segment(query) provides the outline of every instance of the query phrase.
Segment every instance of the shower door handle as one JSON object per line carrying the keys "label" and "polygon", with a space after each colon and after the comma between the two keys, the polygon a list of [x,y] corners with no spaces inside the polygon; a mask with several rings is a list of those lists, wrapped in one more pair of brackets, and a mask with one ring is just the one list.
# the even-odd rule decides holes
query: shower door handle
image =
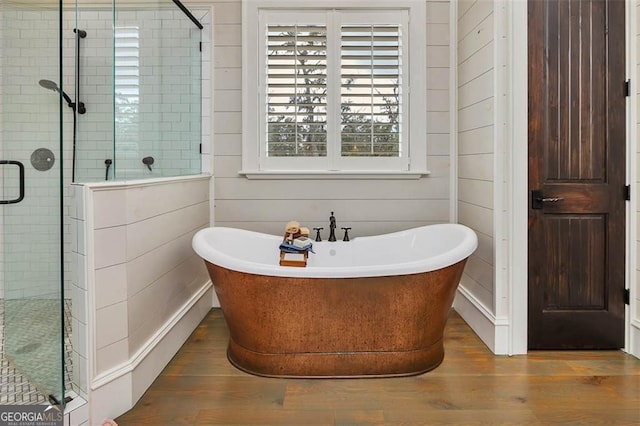
{"label": "shower door handle", "polygon": [[18,166],[19,170],[19,193],[18,198],[13,199],[9,200],[0,200],[0,204],[4,205],[5,204],[13,204],[18,203],[24,199],[25,189],[25,173],[24,166],[21,162],[17,161],[9,160],[0,160],[0,165],[14,165]]}

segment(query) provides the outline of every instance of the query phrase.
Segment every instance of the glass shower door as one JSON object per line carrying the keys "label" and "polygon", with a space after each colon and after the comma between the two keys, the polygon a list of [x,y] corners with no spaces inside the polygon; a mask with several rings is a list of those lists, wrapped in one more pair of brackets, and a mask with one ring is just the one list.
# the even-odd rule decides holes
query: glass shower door
{"label": "glass shower door", "polygon": [[0,39],[1,46],[0,137],[0,215],[2,234],[0,293],[3,309],[3,335],[2,354],[12,368],[16,370],[49,401],[64,401],[63,353],[62,186],[62,114],[70,112],[63,109],[61,84],[60,57],[60,4],[57,10],[47,5],[2,2],[0,9],[1,16]]}

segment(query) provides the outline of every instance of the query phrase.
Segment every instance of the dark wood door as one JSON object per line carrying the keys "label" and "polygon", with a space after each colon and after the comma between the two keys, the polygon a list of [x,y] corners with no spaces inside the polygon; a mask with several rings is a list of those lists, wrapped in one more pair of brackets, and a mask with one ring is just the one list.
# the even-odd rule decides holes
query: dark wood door
{"label": "dark wood door", "polygon": [[573,348],[621,348],[624,344],[625,186],[625,2],[618,0],[530,0],[528,4],[529,68],[529,204],[528,343],[530,349]]}

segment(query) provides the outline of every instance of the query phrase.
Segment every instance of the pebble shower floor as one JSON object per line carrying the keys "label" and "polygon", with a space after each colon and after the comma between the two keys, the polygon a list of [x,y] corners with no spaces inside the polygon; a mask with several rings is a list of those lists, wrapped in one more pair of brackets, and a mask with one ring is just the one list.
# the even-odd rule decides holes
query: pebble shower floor
{"label": "pebble shower floor", "polygon": [[[4,333],[5,316],[4,307],[4,300],[0,300],[0,405],[14,404],[18,405],[37,404],[44,404],[48,403],[47,396],[43,394],[19,371],[6,359],[4,351],[5,338]],[[72,368],[71,319],[71,299],[65,299],[64,328],[64,336],[65,356],[64,369],[65,389],[71,390]]]}

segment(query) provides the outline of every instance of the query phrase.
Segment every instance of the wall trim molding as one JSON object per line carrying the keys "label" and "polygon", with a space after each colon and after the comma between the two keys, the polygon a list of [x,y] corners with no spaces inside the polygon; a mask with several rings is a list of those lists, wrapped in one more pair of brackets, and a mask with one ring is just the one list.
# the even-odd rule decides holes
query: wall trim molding
{"label": "wall trim molding", "polygon": [[512,126],[509,114],[511,110],[511,100],[509,100],[511,71],[509,65],[508,41],[509,41],[507,8],[508,4],[500,0],[494,0],[493,7],[493,83],[494,87],[493,100],[494,107],[493,112],[494,138],[493,143],[493,203],[492,207],[493,219],[493,250],[494,254],[493,265],[493,314],[497,317],[508,315],[509,290],[508,275],[509,266],[508,252],[509,244],[505,244],[509,239],[508,224],[513,213],[508,207],[508,184],[510,180],[508,155],[511,151],[510,140],[510,133]]}
{"label": "wall trim molding", "polygon": [[640,357],[640,321],[636,320],[632,320],[630,324],[629,331],[629,338],[628,343],[626,348],[626,352],[636,357]]}
{"label": "wall trim molding", "polygon": [[508,136],[512,144],[510,150],[506,207],[511,210],[508,226],[508,258],[507,287],[504,292],[508,300],[508,315],[510,322],[508,354],[526,354],[528,347],[528,175],[528,104],[521,99],[528,99],[528,7],[527,2],[508,2],[507,7],[509,49],[509,59],[507,63],[510,68],[508,100],[511,104],[510,113],[511,128]]}
{"label": "wall trim molding", "polygon": [[124,189],[162,185],[171,184],[177,184],[183,182],[187,182],[201,180],[211,180],[213,174],[205,173],[200,174],[170,177],[164,177],[133,180],[109,181],[91,182],[80,184],[84,187],[87,188],[91,191],[98,191],[120,189]]}
{"label": "wall trim molding", "polygon": [[509,355],[509,348],[510,323],[508,318],[495,317],[488,308],[467,289],[463,285],[459,285],[453,306],[456,311],[467,323],[489,349],[496,355]]}
{"label": "wall trim molding", "polygon": [[449,6],[449,76],[450,80],[449,89],[449,105],[450,127],[450,173],[449,177],[450,181],[450,209],[449,216],[452,223],[458,223],[458,121],[458,68],[457,64],[458,58],[458,35],[457,37],[458,25],[457,17],[458,11],[458,5],[456,1],[450,1]]}
{"label": "wall trim molding", "polygon": [[630,81],[630,95],[627,100],[627,135],[627,184],[632,185],[632,197],[627,203],[626,240],[626,269],[625,274],[626,281],[625,285],[630,293],[630,305],[625,308],[625,324],[626,328],[625,345],[625,351],[640,359],[640,280],[636,279],[638,272],[638,196],[638,166],[637,162],[638,144],[638,136],[637,125],[640,120],[638,116],[638,85],[637,80],[640,76],[638,64],[638,56],[637,49],[639,41],[638,32],[638,8],[636,2],[626,2],[626,43],[627,47],[626,58],[626,76]]}

